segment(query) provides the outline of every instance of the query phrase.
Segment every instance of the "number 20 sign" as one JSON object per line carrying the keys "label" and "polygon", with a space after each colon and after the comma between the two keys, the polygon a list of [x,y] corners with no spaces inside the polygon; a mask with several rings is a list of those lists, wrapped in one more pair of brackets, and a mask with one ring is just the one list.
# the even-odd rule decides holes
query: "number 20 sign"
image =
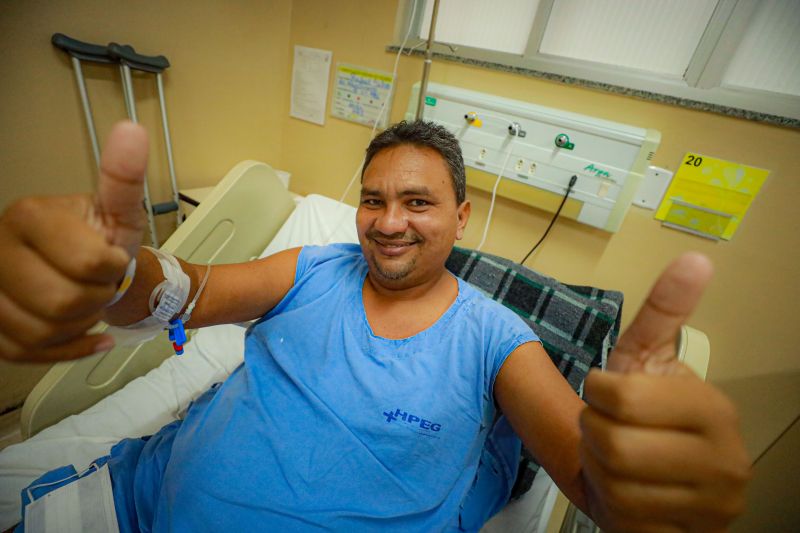
{"label": "number 20 sign", "polygon": [[711,238],[729,240],[735,232],[753,200],[767,178],[769,171],[763,169],[695,153],[689,152],[684,157],[654,217],[675,228]]}

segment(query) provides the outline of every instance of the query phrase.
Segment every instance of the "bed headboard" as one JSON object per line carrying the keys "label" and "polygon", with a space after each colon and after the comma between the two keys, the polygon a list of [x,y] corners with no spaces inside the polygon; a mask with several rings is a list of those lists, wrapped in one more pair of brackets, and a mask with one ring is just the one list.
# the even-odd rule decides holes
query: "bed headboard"
{"label": "bed headboard", "polygon": [[[212,264],[244,262],[260,254],[294,209],[294,201],[270,166],[256,161],[243,161],[230,170],[209,195],[176,230],[161,248],[193,263]],[[23,406],[21,416],[21,431],[24,438],[31,436],[66,417],[84,410],[158,365],[173,353],[164,333],[154,339],[137,347],[119,347],[106,352],[73,361],[55,364],[29,394]],[[107,326],[100,324],[93,331],[102,331]]]}

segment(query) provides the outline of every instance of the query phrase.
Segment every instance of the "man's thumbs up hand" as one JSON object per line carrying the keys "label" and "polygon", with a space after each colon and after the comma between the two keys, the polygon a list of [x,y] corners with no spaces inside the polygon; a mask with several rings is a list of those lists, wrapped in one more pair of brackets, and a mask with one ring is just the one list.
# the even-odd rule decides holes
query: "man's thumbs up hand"
{"label": "man's thumbs up hand", "polygon": [[137,253],[146,219],[142,203],[148,143],[144,129],[127,121],[114,126],[104,149],[98,190],[95,195],[77,195],[22,198],[10,206],[0,217],[0,248],[3,252],[3,260],[0,264],[0,358],[23,361],[46,361],[76,358],[111,348],[113,341],[109,335],[86,335],[87,330],[100,320],[106,306],[111,300],[131,258]]}
{"label": "man's thumbs up hand", "polygon": [[672,262],[660,276],[634,320],[622,336],[609,359],[607,370],[626,373],[637,372],[664,374],[687,371],[676,359],[676,345],[681,327],[687,320],[698,304],[706,287],[710,283],[713,271],[712,263],[703,255],[696,253],[687,253]]}
{"label": "man's thumbs up hand", "polygon": [[712,274],[711,262],[702,255],[691,253],[682,256],[668,266],[653,287],[646,301],[610,356],[606,373],[591,371],[584,388],[587,405],[581,416],[582,437],[580,454],[587,497],[593,518],[605,531],[723,531],[744,508],[744,489],[750,474],[750,464],[739,433],[737,413],[732,403],[716,389],[703,381],[676,359],[676,342],[681,327],[698,304]]}
{"label": "man's thumbs up hand", "polygon": [[108,139],[101,158],[100,176],[95,201],[97,212],[108,243],[122,247],[131,257],[135,257],[139,247],[146,221],[145,213],[142,206],[144,191],[144,176],[147,162],[148,148],[147,135],[144,128],[126,120],[115,125]]}

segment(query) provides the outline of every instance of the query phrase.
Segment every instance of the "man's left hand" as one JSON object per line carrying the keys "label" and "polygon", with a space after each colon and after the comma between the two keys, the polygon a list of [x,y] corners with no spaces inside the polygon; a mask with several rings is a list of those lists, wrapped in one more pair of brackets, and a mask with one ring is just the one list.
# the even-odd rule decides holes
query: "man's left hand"
{"label": "man's left hand", "polygon": [[711,277],[711,264],[703,255],[690,253],[684,255],[670,265],[656,282],[647,300],[609,358],[608,373],[591,372],[585,383],[585,399],[588,405],[581,415],[582,437],[580,451],[583,474],[590,511],[596,523],[607,531],[722,531],[744,510],[745,486],[750,477],[750,463],[738,429],[738,415],[732,403],[718,390],[703,381],[676,359],[675,346],[681,327],[696,306]]}

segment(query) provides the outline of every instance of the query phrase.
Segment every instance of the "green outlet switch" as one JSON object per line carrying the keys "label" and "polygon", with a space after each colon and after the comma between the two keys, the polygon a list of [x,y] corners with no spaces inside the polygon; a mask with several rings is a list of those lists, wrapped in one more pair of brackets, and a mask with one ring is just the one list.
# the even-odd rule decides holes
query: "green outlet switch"
{"label": "green outlet switch", "polygon": [[555,145],[560,148],[563,148],[569,150],[574,150],[574,144],[570,140],[567,134],[562,133],[557,135],[555,139]]}

